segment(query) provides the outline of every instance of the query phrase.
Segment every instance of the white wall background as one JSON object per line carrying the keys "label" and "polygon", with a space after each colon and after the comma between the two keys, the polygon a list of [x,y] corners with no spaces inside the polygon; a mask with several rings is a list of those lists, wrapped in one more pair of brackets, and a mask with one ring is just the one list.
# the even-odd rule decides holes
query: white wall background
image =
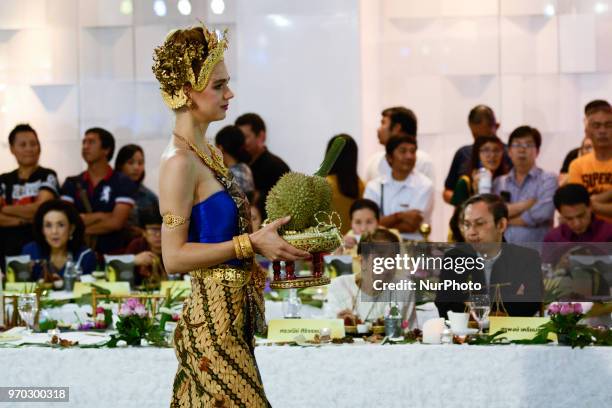
{"label": "white wall background", "polygon": [[210,127],[208,136],[214,138],[215,133],[242,113],[252,111],[261,114],[268,126],[268,143],[271,150],[280,155],[297,171],[313,172],[318,167],[328,139],[336,133],[347,131],[359,138],[359,64],[358,7],[353,0],[314,0],[310,1],[260,0],[224,0],[225,9],[222,15],[212,14],[210,6],[211,0],[191,0],[192,12],[188,17],[177,12],[177,0],[165,0],[167,15],[161,18],[155,14],[152,0],[0,0],[0,173],[16,167],[7,145],[7,134],[17,123],[28,122],[38,131],[43,149],[40,164],[56,169],[61,179],[84,170],[80,154],[80,140],[84,131],[91,126],[104,126],[116,136],[117,144],[138,143],[145,149],[147,173],[146,184],[157,191],[159,157],[168,140],[172,127],[172,114],[163,104],[151,69],[153,48],[162,43],[169,29],[196,24],[198,18],[214,28],[230,27],[230,46],[226,59],[236,97],[231,104],[227,119]]}
{"label": "white wall background", "polygon": [[236,97],[232,102],[227,120],[210,127],[209,136],[244,112],[260,112],[268,126],[268,145],[297,171],[315,171],[329,137],[342,131],[353,135],[360,145],[360,166],[379,147],[375,135],[381,109],[398,103],[414,109],[419,118],[419,145],[436,158],[437,186],[433,238],[444,239],[451,209],[440,198],[443,182],[455,149],[472,141],[466,123],[469,109],[480,102],[493,106],[502,125],[502,139],[517,125],[529,124],[540,129],[545,140],[539,158],[543,167],[557,171],[566,152],[580,142],[583,104],[594,98],[612,98],[612,0],[224,0],[226,10],[220,15],[212,14],[209,0],[191,0],[192,13],[183,17],[177,10],[177,0],[165,0],[167,15],[159,18],[153,11],[153,0],[0,0],[0,172],[16,167],[5,140],[14,124],[27,121],[38,130],[43,147],[41,163],[58,171],[60,179],[83,170],[79,144],[84,129],[100,125],[114,132],[119,144],[140,143],[147,155],[147,185],[157,190],[159,156],[172,129],[172,115],[163,105],[151,69],[153,47],[160,44],[170,28],[192,25],[199,19],[216,28],[230,27],[230,47],[227,60]]}

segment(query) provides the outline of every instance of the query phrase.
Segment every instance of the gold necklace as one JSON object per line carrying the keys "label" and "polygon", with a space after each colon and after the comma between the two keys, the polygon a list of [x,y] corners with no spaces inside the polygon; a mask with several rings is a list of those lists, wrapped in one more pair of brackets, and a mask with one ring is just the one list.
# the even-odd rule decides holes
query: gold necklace
{"label": "gold necklace", "polygon": [[181,136],[175,133],[173,133],[175,137],[182,141],[190,147],[190,149],[194,151],[207,167],[208,167],[214,172],[224,177],[228,176],[229,172],[228,168],[224,165],[222,157],[219,155],[211,144],[207,142],[207,146],[212,156],[207,155],[196,147],[193,143]]}

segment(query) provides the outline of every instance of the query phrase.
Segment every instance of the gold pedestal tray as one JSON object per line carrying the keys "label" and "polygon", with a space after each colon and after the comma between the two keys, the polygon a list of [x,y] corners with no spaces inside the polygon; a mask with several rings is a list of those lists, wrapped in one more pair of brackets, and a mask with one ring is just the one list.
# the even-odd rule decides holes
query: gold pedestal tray
{"label": "gold pedestal tray", "polygon": [[325,276],[316,277],[310,276],[311,277],[296,278],[289,280],[275,280],[270,282],[270,288],[275,289],[299,289],[309,287],[326,285],[330,283],[330,278]]}
{"label": "gold pedestal tray", "polygon": [[281,261],[273,261],[273,268],[274,274],[273,279],[270,283],[271,289],[297,289],[331,284],[329,277],[323,276],[323,255],[333,251],[341,245],[342,239],[339,229],[333,225],[322,225],[324,226],[311,227],[303,231],[287,231],[281,235],[289,244],[299,249],[309,252],[312,256],[312,264],[313,270],[310,276],[297,277],[295,273],[295,264],[291,260],[284,263],[285,274],[281,275]]}
{"label": "gold pedestal tray", "polygon": [[286,240],[288,243],[297,248],[312,253],[327,252],[331,252],[338,248],[342,244],[342,240],[339,229],[334,226],[324,230],[312,228],[300,232],[288,231],[282,234],[282,238]]}

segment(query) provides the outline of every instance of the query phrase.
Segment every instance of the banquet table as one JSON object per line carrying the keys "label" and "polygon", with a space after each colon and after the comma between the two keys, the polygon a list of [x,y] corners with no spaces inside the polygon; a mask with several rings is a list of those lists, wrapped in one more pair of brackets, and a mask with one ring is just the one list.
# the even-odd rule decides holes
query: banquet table
{"label": "banquet table", "polygon": [[[553,345],[543,346],[508,345],[503,346],[433,345],[386,345],[358,343],[315,347],[261,345],[256,348],[256,355],[265,389],[273,407],[431,407],[606,407],[612,399],[612,347],[590,347],[579,349]],[[170,401],[172,381],[177,365],[173,350],[149,347],[106,349],[56,349],[37,347],[0,348],[0,386],[70,386],[70,402],[52,405],[71,407],[167,407]],[[18,407],[40,407],[41,403],[17,403]]]}

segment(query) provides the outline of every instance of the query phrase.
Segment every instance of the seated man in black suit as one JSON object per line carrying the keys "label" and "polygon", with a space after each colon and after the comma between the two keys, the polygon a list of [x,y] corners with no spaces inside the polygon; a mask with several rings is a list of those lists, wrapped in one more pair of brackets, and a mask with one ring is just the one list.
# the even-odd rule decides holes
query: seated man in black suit
{"label": "seated man in black suit", "polygon": [[[505,312],[511,316],[532,316],[540,310],[542,295],[541,259],[538,253],[534,250],[504,242],[503,235],[508,223],[508,209],[499,196],[489,194],[470,197],[462,206],[459,218],[459,224],[466,242],[450,250],[445,254],[445,258],[475,258],[480,257],[481,261],[471,262],[474,268],[468,268],[461,274],[459,268],[441,270],[440,281],[451,280],[458,283],[474,282],[473,289],[478,282],[482,288],[480,293],[488,293],[491,300],[492,313],[496,311]],[[440,316],[447,318],[447,311],[465,312],[465,303],[469,300],[470,292],[466,290],[446,290],[437,292],[436,303]],[[471,294],[479,294],[477,290]],[[460,264],[454,262],[455,267]]]}

